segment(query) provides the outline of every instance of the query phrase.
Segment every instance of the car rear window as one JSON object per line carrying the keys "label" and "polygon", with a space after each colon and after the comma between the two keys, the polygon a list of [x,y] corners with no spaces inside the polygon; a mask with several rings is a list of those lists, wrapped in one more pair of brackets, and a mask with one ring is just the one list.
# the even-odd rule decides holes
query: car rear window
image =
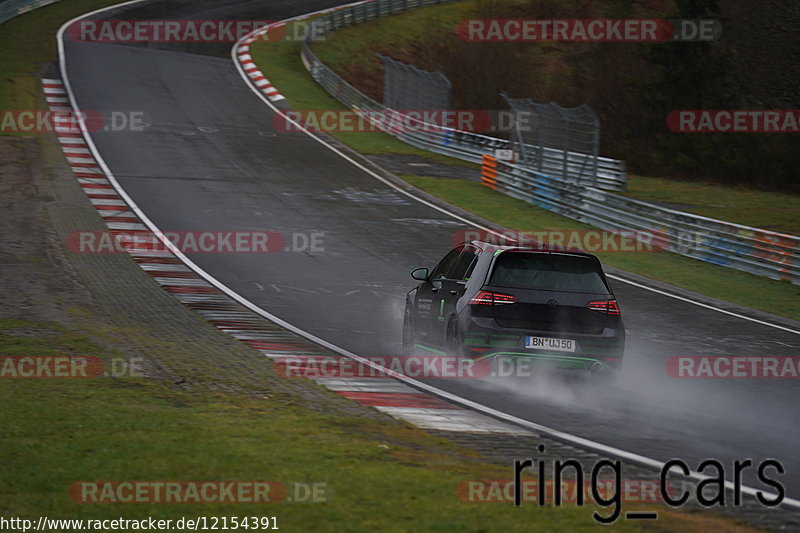
{"label": "car rear window", "polygon": [[603,280],[598,262],[592,258],[572,255],[543,253],[505,252],[497,256],[490,280],[491,285],[501,287],[513,287],[531,289],[556,290],[607,294],[609,291]]}

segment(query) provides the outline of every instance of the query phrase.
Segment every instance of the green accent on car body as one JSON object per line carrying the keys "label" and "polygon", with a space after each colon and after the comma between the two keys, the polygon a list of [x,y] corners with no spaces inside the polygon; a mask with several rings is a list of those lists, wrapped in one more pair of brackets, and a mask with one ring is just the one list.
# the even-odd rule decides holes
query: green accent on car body
{"label": "green accent on car body", "polygon": [[446,355],[446,352],[423,344],[417,343],[413,347],[429,351],[438,355],[442,355],[442,356]]}
{"label": "green accent on car body", "polygon": [[531,353],[509,352],[492,352],[474,360],[477,362],[488,358],[503,357],[512,360],[531,359],[563,368],[581,368],[588,369],[591,364],[596,363],[600,363],[607,370],[617,372],[614,368],[610,367],[607,363],[599,359],[591,357],[571,356],[558,353]]}
{"label": "green accent on car body", "polygon": [[517,349],[519,344],[520,335],[514,334],[487,333],[482,332],[465,333],[464,345],[473,346],[487,346],[495,348]]}

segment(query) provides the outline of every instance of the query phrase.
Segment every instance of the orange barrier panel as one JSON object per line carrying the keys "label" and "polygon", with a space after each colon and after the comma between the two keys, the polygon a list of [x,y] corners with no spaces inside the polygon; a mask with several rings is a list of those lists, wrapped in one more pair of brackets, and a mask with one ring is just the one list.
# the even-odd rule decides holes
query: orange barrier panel
{"label": "orange barrier panel", "polygon": [[497,189],[496,179],[497,177],[497,162],[495,157],[488,155],[483,155],[482,158],[482,173],[481,171],[482,178],[481,180],[482,184],[493,189]]}

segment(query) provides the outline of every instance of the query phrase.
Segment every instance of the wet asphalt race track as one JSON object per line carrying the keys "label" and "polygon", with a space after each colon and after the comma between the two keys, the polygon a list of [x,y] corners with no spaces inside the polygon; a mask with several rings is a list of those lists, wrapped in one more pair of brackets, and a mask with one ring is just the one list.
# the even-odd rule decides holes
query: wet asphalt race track
{"label": "wet asphalt race track", "polygon": [[[412,200],[365,173],[304,134],[276,132],[272,111],[246,86],[230,58],[230,44],[194,44],[131,45],[66,42],[65,48],[68,75],[80,109],[106,111],[144,111],[148,127],[143,131],[96,132],[91,135],[106,162],[130,196],[162,231],[271,230],[286,232],[324,232],[323,253],[227,254],[194,254],[190,258],[224,284],[267,311],[342,348],[366,356],[398,353],[404,295],[414,284],[408,272],[416,266],[431,266],[450,248],[453,233],[465,227],[440,212]],[[799,355],[799,335],[713,311],[612,280],[629,333],[625,372],[619,384],[613,387],[542,380],[509,381],[437,380],[434,385],[492,407],[541,424],[656,459],[682,458],[694,469],[702,458],[716,457],[729,466],[734,459],[778,458],[788,470],[782,479],[790,497],[800,498],[800,426],[796,402],[800,395],[797,380],[677,380],[665,374],[665,358],[676,355]],[[105,18],[281,19],[341,3],[336,1],[248,1],[220,2],[196,1],[154,2],[102,14]],[[750,486],[765,488],[750,475],[744,476]],[[269,78],[269,66],[261,66]]]}

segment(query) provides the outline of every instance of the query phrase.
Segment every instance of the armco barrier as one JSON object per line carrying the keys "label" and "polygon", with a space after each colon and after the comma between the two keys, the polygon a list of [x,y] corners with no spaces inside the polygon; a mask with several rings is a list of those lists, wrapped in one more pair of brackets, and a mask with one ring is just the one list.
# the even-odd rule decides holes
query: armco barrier
{"label": "armco barrier", "polygon": [[[394,112],[359,91],[322,62],[312,51],[311,44],[314,40],[336,29],[417,8],[453,2],[457,0],[373,0],[330,13],[312,22],[312,27],[304,41],[301,54],[304,65],[314,79],[330,94],[345,106],[356,111],[389,113]],[[475,163],[481,163],[481,156],[496,149],[512,149],[512,143],[507,140],[428,124],[422,125],[414,131],[387,131],[402,140],[417,147]],[[590,181],[583,178],[579,181],[571,178],[582,175],[581,169],[585,164],[586,154],[569,152],[565,166],[563,151],[546,148],[540,151],[543,157],[542,170],[557,175],[566,168],[567,174],[565,178],[584,184],[611,190],[624,190],[627,177],[625,162],[598,156],[596,178]],[[539,152],[539,147],[525,145],[528,149]]]}
{"label": "armco barrier", "polygon": [[606,230],[638,230],[650,233],[655,232],[658,243],[668,250],[690,257],[775,279],[787,280],[800,285],[800,237],[772,232],[678,211],[622,196],[595,188],[578,186],[523,167],[496,160],[488,155],[484,160],[482,179],[483,184],[508,195]]}
{"label": "armco barrier", "polygon": [[58,2],[60,0],[5,0],[0,3],[0,24],[1,24],[15,17],[37,8]]}

